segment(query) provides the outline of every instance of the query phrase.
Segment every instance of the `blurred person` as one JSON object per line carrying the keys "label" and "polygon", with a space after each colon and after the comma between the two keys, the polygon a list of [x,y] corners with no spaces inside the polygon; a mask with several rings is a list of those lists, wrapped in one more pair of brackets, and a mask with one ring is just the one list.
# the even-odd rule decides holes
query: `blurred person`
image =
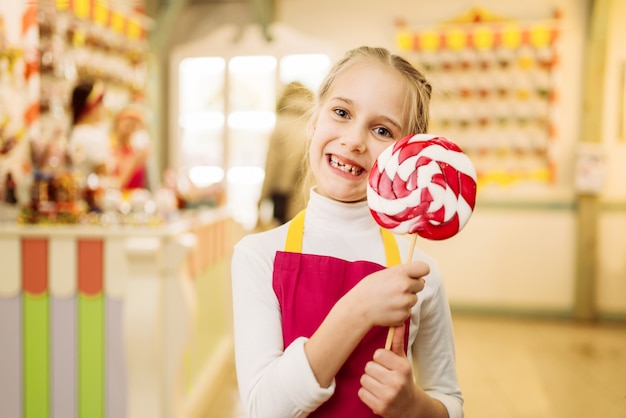
{"label": "blurred person", "polygon": [[[303,178],[303,164],[306,147],[306,126],[308,119],[308,114],[314,102],[314,93],[299,82],[292,82],[286,85],[276,105],[276,125],[270,139],[266,162],[264,182],[262,188],[259,204],[260,208],[265,202],[270,201],[273,205],[272,221],[282,224],[294,217],[305,205],[305,196],[301,189]],[[260,224],[267,223],[260,219]]]}
{"label": "blurred person", "polygon": [[124,191],[138,189],[148,189],[148,178],[147,159],[150,152],[148,133],[145,128],[145,115],[142,107],[137,104],[129,104],[120,110],[116,116],[114,122],[112,136],[112,148],[113,160],[112,175],[117,179],[120,189]]}
{"label": "blurred person", "polygon": [[71,98],[71,123],[69,135],[68,153],[74,169],[85,179],[92,173],[101,176],[107,175],[107,164],[110,158],[109,138],[107,125],[108,115],[103,102],[105,93],[105,88],[103,82],[97,81],[95,82],[81,82],[74,87]]}

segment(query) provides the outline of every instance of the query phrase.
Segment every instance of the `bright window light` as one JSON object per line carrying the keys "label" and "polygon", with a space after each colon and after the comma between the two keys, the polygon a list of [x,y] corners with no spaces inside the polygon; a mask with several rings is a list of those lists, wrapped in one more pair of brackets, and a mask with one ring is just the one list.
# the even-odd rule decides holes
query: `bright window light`
{"label": "bright window light", "polygon": [[275,57],[271,56],[260,55],[258,56],[236,56],[229,60],[229,71],[233,73],[246,74],[256,74],[266,72],[274,72],[277,66],[277,61]]}
{"label": "bright window light", "polygon": [[225,71],[225,59],[220,57],[191,57],[183,59],[179,65],[179,69],[181,74],[181,78],[185,76],[195,78],[200,78],[213,75],[218,75]]}
{"label": "bright window light", "polygon": [[225,75],[225,70],[226,62],[224,58],[216,57],[194,57],[182,60],[179,65],[179,98],[180,102],[179,109],[179,113],[185,113],[210,110],[213,111],[223,111],[224,105],[223,86]]}
{"label": "bright window light", "polygon": [[229,183],[236,184],[260,184],[264,181],[265,172],[263,168],[254,166],[241,166],[239,167],[233,167],[228,170],[227,178]]}
{"label": "bright window light", "polygon": [[199,188],[207,187],[220,182],[224,179],[224,171],[222,167],[216,166],[194,166],[189,169],[189,178],[194,185]]}
{"label": "bright window light", "polygon": [[331,63],[329,56],[322,54],[296,54],[283,57],[280,62],[280,76],[282,84],[286,84],[292,81],[299,81],[315,91],[328,71]]}
{"label": "bright window light", "polygon": [[228,126],[232,129],[244,130],[267,131],[274,129],[276,117],[275,113],[266,111],[240,111],[230,113],[228,117]]}
{"label": "bright window light", "polygon": [[195,130],[203,129],[212,130],[218,130],[223,128],[224,124],[224,114],[221,112],[214,112],[208,111],[206,112],[197,112],[180,115],[179,122],[180,126],[186,129]]}

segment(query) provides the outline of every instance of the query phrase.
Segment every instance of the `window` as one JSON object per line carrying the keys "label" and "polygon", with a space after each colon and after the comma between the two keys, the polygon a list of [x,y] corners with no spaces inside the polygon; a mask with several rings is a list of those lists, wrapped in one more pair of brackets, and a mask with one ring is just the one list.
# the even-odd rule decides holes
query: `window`
{"label": "window", "polygon": [[257,205],[264,177],[264,169],[268,142],[275,125],[275,103],[282,87],[292,81],[300,81],[315,92],[329,68],[330,58],[323,54],[299,54],[280,57],[265,55],[234,56],[228,59],[223,57],[191,57],[181,60],[179,67],[178,145],[179,168],[198,187],[208,187],[215,183],[225,182],[227,201],[235,219],[248,228],[255,227],[257,218]]}

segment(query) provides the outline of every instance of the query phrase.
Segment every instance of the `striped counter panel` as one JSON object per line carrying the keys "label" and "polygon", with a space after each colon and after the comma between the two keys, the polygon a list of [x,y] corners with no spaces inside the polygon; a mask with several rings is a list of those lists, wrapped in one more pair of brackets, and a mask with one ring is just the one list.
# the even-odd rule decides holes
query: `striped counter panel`
{"label": "striped counter panel", "polygon": [[201,377],[224,338],[232,338],[232,301],[230,275],[230,263],[234,243],[240,239],[244,233],[240,226],[230,218],[213,223],[201,226],[192,230],[198,242],[194,249],[190,251],[187,261],[188,274],[192,280],[196,297],[194,317],[194,328],[193,337],[187,348],[186,359],[186,383],[187,389],[194,387]]}
{"label": "striped counter panel", "polygon": [[125,416],[125,371],[122,335],[122,305],[120,295],[105,293],[106,277],[123,276],[119,261],[121,246],[99,239],[60,237],[48,238],[26,237],[1,237],[0,242],[2,277],[0,281],[0,406],[0,418],[65,418],[82,417],[97,418]]}

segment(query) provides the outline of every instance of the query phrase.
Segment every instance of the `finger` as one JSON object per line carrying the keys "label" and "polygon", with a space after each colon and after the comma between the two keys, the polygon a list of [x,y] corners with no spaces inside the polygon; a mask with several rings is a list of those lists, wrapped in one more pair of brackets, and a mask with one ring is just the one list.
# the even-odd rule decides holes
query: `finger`
{"label": "finger", "polygon": [[410,263],[406,265],[408,269],[409,276],[415,279],[428,275],[430,271],[430,266],[423,262],[416,261]]}
{"label": "finger", "polygon": [[404,345],[405,324],[404,322],[401,326],[395,327],[390,350],[396,354],[400,356],[405,356]]}
{"label": "finger", "polygon": [[425,285],[425,279],[421,277],[416,279],[411,280],[410,289],[411,293],[418,293],[424,289]]}
{"label": "finger", "polygon": [[373,392],[369,390],[362,386],[358,391],[358,396],[362,402],[370,408],[374,413],[378,409],[381,401]]}

